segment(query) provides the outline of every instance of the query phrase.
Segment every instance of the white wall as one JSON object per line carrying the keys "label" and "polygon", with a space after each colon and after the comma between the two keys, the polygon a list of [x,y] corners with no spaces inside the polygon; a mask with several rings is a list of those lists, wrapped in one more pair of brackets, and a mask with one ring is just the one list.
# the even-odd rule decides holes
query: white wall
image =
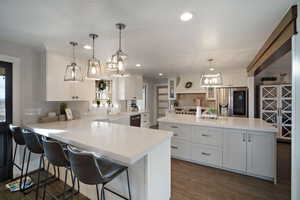
{"label": "white wall", "polygon": [[[293,114],[292,122],[293,120],[292,127],[292,182],[292,200],[300,200],[300,133],[300,106],[299,101],[300,103],[300,37],[299,33],[296,35],[294,35],[292,43],[292,55],[293,59],[292,64],[292,69],[293,99],[293,111],[292,116]],[[297,19],[297,27],[300,28],[300,16]],[[300,2],[298,2],[298,13],[300,13]]]}
{"label": "white wall", "polygon": [[[56,108],[56,103],[51,103],[45,102],[42,98],[41,69],[41,52],[35,48],[28,46],[18,44],[11,42],[4,41],[0,41],[0,55],[4,55],[17,58],[20,60],[20,81],[15,83],[19,90],[20,95],[17,100],[20,107],[20,122],[26,123],[30,122],[34,122],[38,119],[39,115],[43,114],[52,109]],[[17,106],[16,104],[12,106]]]}

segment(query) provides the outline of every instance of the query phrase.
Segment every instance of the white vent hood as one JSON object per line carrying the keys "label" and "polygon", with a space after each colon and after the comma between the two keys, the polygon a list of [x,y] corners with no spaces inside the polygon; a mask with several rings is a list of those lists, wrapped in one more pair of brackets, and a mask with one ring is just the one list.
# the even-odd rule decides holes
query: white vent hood
{"label": "white vent hood", "polygon": [[[176,92],[177,94],[184,93],[206,93],[206,88],[202,87],[201,86],[200,84],[201,74],[192,74],[190,75],[184,75],[177,78],[177,83]],[[185,87],[185,86],[187,82],[192,82],[192,87],[188,88]]]}

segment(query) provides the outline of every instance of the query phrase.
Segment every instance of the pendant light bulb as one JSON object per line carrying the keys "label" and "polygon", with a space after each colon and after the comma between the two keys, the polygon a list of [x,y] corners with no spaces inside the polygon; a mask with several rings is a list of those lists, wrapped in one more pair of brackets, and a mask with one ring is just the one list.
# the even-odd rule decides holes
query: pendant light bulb
{"label": "pendant light bulb", "polygon": [[88,64],[87,78],[92,79],[100,79],[102,74],[102,72],[100,60],[96,59],[95,56],[95,39],[99,37],[98,36],[97,34],[90,33],[92,34],[89,34],[89,37],[92,38],[92,43],[93,41],[92,48],[92,57],[93,58],[89,59]]}

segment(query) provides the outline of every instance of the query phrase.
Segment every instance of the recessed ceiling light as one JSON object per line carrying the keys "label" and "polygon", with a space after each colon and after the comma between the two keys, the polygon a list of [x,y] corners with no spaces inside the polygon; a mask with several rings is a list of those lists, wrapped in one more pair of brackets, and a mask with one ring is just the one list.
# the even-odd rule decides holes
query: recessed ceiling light
{"label": "recessed ceiling light", "polygon": [[193,14],[189,12],[186,12],[182,13],[180,17],[181,21],[189,21],[193,18]]}
{"label": "recessed ceiling light", "polygon": [[136,64],[136,67],[141,67],[143,65],[140,64]]}
{"label": "recessed ceiling light", "polygon": [[215,69],[213,68],[209,68],[210,71],[215,71]]}
{"label": "recessed ceiling light", "polygon": [[84,45],[83,48],[87,50],[91,50],[92,48],[92,46],[88,45]]}
{"label": "recessed ceiling light", "polygon": [[159,76],[163,76],[163,73],[158,73]]}

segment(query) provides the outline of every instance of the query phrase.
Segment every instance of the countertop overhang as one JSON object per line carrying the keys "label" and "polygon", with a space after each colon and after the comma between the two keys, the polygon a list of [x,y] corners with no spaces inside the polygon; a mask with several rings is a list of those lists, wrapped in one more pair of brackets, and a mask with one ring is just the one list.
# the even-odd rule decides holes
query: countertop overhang
{"label": "countertop overhang", "polygon": [[217,119],[200,119],[195,117],[197,116],[187,115],[183,115],[171,114],[167,116],[160,118],[157,120],[158,122],[175,123],[190,125],[202,126],[211,127],[222,128],[239,129],[253,131],[259,131],[266,132],[277,133],[277,129],[271,125],[267,123],[261,119],[253,118],[228,117],[220,117]]}
{"label": "countertop overhang", "polygon": [[107,122],[95,121],[98,117],[84,117],[86,118],[74,120],[45,123],[27,124],[24,126],[31,129],[35,132],[41,135],[46,136],[83,149],[89,151],[104,155],[114,160],[127,165],[131,165],[143,157],[158,145],[171,138],[173,132],[152,129],[126,126]]}

